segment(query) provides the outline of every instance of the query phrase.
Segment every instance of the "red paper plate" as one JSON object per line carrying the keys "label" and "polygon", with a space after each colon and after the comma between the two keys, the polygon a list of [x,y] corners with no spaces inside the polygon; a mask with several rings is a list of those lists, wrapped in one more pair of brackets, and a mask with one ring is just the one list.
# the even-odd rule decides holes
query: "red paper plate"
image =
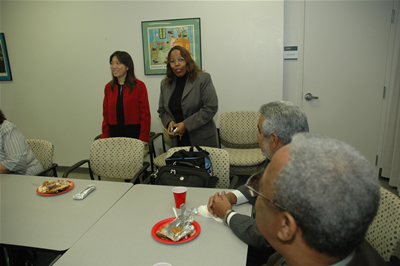
{"label": "red paper plate", "polygon": [[195,221],[193,221],[192,225],[193,225],[196,231],[194,235],[192,236],[187,236],[186,238],[182,239],[179,241],[175,242],[169,239],[166,240],[164,239],[159,238],[156,234],[157,231],[166,224],[171,222],[176,219],[174,218],[167,218],[169,219],[165,219],[159,222],[154,225],[151,231],[153,238],[160,242],[168,244],[178,244],[182,243],[187,242],[195,238],[200,234],[201,228],[199,224]]}
{"label": "red paper plate", "polygon": [[47,194],[39,192],[39,188],[37,188],[36,192],[40,195],[46,196],[50,196],[59,195],[65,193],[69,191],[74,187],[74,183],[71,181],[66,181],[72,184],[73,185],[69,187],[69,188],[58,193],[53,193]]}

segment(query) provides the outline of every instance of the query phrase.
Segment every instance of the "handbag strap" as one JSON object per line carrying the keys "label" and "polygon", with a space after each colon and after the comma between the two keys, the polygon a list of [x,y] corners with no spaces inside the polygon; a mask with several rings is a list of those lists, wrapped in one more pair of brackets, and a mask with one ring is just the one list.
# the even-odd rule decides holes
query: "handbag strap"
{"label": "handbag strap", "polygon": [[202,147],[201,149],[200,146],[191,146],[190,150],[188,151],[193,152],[194,151],[194,147],[196,147],[197,151],[203,151]]}
{"label": "handbag strap", "polygon": [[189,153],[195,152],[193,153],[201,152],[199,153],[203,152],[201,155],[204,156],[209,156],[209,153],[205,150],[202,149],[198,146],[194,146],[198,149],[199,149],[198,151],[194,151],[192,146],[189,151],[182,149],[183,150],[179,150],[173,153],[170,157],[166,158],[166,160],[171,158],[172,159],[178,159],[176,158],[184,159],[189,157],[193,157],[201,156],[199,155],[195,155]]}
{"label": "handbag strap", "polygon": [[188,166],[194,168],[200,168],[200,167],[193,164],[189,162],[183,161],[176,161],[172,164],[175,165]]}

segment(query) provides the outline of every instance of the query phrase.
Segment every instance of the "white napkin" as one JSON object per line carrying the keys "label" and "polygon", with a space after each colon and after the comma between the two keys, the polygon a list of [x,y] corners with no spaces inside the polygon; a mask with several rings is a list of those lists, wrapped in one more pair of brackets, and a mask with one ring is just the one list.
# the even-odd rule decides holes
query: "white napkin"
{"label": "white napkin", "polygon": [[208,210],[207,205],[202,205],[198,207],[198,212],[197,214],[202,216],[206,218],[212,218],[218,222],[222,223],[224,221],[221,218],[217,217],[217,218],[212,215]]}

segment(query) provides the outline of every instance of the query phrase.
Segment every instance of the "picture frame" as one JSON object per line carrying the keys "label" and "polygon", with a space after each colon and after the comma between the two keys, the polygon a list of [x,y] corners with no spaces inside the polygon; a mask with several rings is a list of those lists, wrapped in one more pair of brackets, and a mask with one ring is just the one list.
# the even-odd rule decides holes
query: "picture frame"
{"label": "picture frame", "polygon": [[185,47],[190,53],[193,59],[200,68],[202,67],[201,52],[201,39],[200,18],[188,18],[184,19],[176,19],[152,21],[142,21],[142,29],[143,51],[145,75],[166,75],[166,62],[169,51],[174,46],[179,45]]}
{"label": "picture frame", "polygon": [[0,33],[0,81],[11,81],[12,79],[11,69],[10,67],[7,49],[4,33]]}

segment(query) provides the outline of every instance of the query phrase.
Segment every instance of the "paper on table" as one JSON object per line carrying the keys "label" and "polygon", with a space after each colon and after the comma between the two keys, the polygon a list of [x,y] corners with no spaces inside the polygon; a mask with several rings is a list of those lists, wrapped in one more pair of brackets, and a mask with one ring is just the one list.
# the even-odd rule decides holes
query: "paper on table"
{"label": "paper on table", "polygon": [[202,205],[198,207],[198,212],[197,214],[202,216],[206,218],[212,218],[218,222],[222,223],[224,221],[221,218],[217,217],[217,218],[212,215],[208,210],[207,205]]}

